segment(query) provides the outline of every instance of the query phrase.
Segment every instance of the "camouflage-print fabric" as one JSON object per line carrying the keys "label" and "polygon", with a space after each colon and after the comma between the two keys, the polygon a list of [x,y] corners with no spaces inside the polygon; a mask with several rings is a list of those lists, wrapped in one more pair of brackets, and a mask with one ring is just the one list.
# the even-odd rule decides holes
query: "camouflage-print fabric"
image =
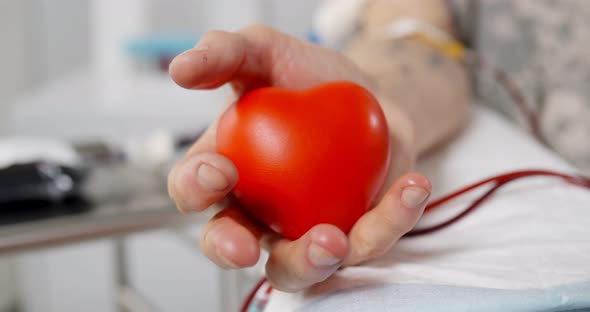
{"label": "camouflage-print fabric", "polygon": [[[520,87],[528,100],[534,105],[539,113],[543,133],[549,144],[565,158],[570,161],[584,172],[590,175],[590,0],[509,0],[477,1],[474,5],[467,0],[457,0],[453,6],[464,11],[456,13],[464,26],[468,18],[477,17],[469,23],[476,26],[470,36],[476,50],[489,62],[505,70]],[[517,114],[514,105],[498,85],[478,73],[476,87],[479,95],[483,100],[518,122]],[[475,8],[474,12],[465,11],[467,7]]]}

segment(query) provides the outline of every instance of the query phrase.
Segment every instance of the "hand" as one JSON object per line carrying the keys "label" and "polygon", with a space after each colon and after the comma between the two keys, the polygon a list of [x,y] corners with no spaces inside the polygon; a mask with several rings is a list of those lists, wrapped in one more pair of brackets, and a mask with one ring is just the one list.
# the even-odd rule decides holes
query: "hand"
{"label": "hand", "polygon": [[[316,226],[295,242],[283,239],[259,226],[230,204],[206,224],[200,241],[202,252],[221,268],[243,268],[257,264],[261,246],[269,251],[270,256],[266,266],[267,278],[276,289],[287,291],[296,291],[325,280],[343,265],[354,265],[382,255],[404,234],[411,230],[421,215],[431,188],[429,181],[419,174],[399,175],[410,171],[414,162],[411,123],[392,105],[385,110],[392,135],[393,145],[392,169],[389,175],[389,181],[378,204],[358,220],[348,236],[334,226],[324,224]],[[180,86],[190,89],[213,89],[228,83],[233,87],[235,97],[255,87],[276,86],[297,89],[305,89],[330,80],[346,80],[355,82],[373,91],[371,81],[348,59],[339,53],[298,40],[264,26],[252,26],[236,33],[214,31],[207,33],[194,48],[176,57],[170,67],[170,75]],[[230,160],[215,152],[216,121],[208,129],[171,171],[168,182],[169,192],[180,211],[201,211],[222,200],[227,199],[238,179],[238,172]]]}

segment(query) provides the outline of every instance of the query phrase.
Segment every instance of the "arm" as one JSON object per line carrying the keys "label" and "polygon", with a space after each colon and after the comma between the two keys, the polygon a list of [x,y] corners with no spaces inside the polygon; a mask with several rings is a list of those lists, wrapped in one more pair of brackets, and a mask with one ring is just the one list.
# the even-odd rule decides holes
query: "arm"
{"label": "arm", "polygon": [[461,64],[429,46],[410,40],[393,41],[383,38],[383,31],[389,24],[403,17],[409,17],[424,21],[433,25],[452,35],[451,17],[443,0],[418,0],[412,1],[394,0],[375,1],[369,5],[363,18],[366,22],[361,32],[347,49],[346,53],[374,82],[381,103],[392,125],[398,121],[399,109],[407,115],[413,124],[416,154],[422,154],[446,141],[461,128],[466,115],[469,96],[469,83],[466,70]]}

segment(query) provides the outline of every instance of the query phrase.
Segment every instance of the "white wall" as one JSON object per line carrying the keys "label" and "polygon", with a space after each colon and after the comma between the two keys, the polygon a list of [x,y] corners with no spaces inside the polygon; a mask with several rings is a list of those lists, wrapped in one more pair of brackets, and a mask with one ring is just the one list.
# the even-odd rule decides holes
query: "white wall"
{"label": "white wall", "polygon": [[150,23],[153,29],[161,32],[198,33],[211,29],[237,30],[251,23],[265,23],[301,38],[306,36],[310,28],[312,14],[317,4],[317,0],[279,1],[275,0],[178,0],[173,1],[161,0],[150,0],[151,11],[150,16]]}
{"label": "white wall", "polygon": [[[3,110],[7,109],[8,99],[18,94],[30,86],[31,70],[29,61],[28,46],[28,27],[25,16],[28,14],[27,5],[27,1],[10,0],[6,1],[0,1],[0,38],[1,42],[0,57],[0,122],[2,122]],[[14,264],[12,259],[4,256],[0,261],[0,311],[2,311],[14,303],[15,297],[15,291]]]}
{"label": "white wall", "polygon": [[0,38],[1,42],[0,59],[0,122],[2,122],[3,112],[15,97],[60,77],[82,66],[88,62],[88,14],[87,9],[88,1],[70,0],[6,0],[0,2]]}
{"label": "white wall", "polygon": [[6,103],[8,98],[17,94],[30,85],[29,81],[31,77],[29,62],[30,56],[28,52],[29,40],[28,34],[29,32],[28,18],[26,18],[29,13],[27,9],[27,1],[7,0],[9,1],[0,1],[0,37],[2,42],[0,52],[0,92],[0,112]]}
{"label": "white wall", "polygon": [[88,34],[89,28],[89,15],[88,8],[90,3],[86,0],[28,0],[32,2],[31,7],[36,16],[37,20],[29,20],[33,27],[38,41],[38,49],[32,57],[39,60],[38,83],[43,83],[59,77],[87,64],[89,57],[89,38]]}
{"label": "white wall", "polygon": [[305,38],[310,30],[312,18],[312,14],[317,4],[317,0],[280,1],[267,0],[265,2],[268,6],[269,25],[270,24],[280,30],[301,38]]}
{"label": "white wall", "polygon": [[167,34],[171,33],[180,34],[200,34],[203,30],[206,22],[202,17],[208,1],[196,0],[149,0],[149,13],[148,17],[150,29],[155,32]]}
{"label": "white wall", "polygon": [[[7,98],[19,94],[29,88],[45,83],[86,65],[89,60],[89,0],[0,0],[0,37],[4,48],[0,50],[0,106],[5,103]],[[208,29],[219,28],[230,30],[235,30],[254,22],[268,23],[279,29],[302,38],[308,33],[312,10],[316,5],[314,0],[284,1],[262,0],[173,0],[145,0],[149,5],[149,21],[151,30],[164,33],[181,33],[198,34]]]}
{"label": "white wall", "polygon": [[215,1],[206,1],[205,5],[207,13],[201,16],[206,22],[205,29],[221,29],[231,31],[235,31],[248,25],[254,23],[260,23],[265,21],[263,2],[262,0],[242,0],[238,1],[234,0],[217,0]]}
{"label": "white wall", "polygon": [[[310,29],[313,11],[317,5],[317,0],[280,1],[272,0],[218,0],[214,1],[196,1],[205,3],[204,7],[208,9],[205,19],[207,29],[212,29],[237,30],[240,28],[252,23],[263,23],[268,24],[280,30],[301,38],[305,38]],[[231,10],[227,9],[230,6]]]}

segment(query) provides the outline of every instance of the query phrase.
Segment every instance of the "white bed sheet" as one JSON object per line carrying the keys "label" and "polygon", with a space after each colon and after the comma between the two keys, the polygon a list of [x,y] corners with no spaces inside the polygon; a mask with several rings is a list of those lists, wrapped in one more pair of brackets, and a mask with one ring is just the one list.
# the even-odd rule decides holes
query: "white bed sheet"
{"label": "white bed sheet", "polygon": [[[557,178],[538,177],[512,183],[495,195],[476,211],[455,225],[429,236],[403,239],[385,256],[362,266],[344,269],[325,282],[304,292],[293,294],[274,291],[265,311],[390,311],[457,311],[466,310],[493,311],[499,309],[506,311],[544,310],[549,311],[590,307],[590,191],[566,184]],[[464,132],[448,146],[419,162],[418,171],[430,177],[434,186],[433,198],[489,176],[521,169],[550,169],[574,173],[573,167],[533,140],[528,135],[485,107],[475,105],[471,111],[472,118]],[[444,217],[465,206],[466,200],[459,200],[447,206],[439,212],[423,219],[422,225]]]}

